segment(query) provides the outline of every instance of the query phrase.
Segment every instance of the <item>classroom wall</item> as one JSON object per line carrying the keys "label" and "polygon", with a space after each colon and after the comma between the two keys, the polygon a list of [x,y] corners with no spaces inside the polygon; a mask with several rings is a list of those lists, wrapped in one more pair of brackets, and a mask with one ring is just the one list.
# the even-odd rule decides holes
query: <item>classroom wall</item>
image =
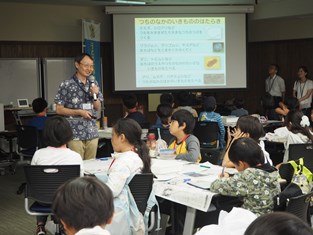
{"label": "classroom wall", "polygon": [[101,41],[106,42],[111,40],[111,34],[110,25],[111,17],[103,12],[104,7],[94,7],[72,6],[60,5],[11,3],[0,3],[1,14],[0,15],[0,24],[1,28],[0,33],[0,40],[11,41],[82,41],[82,19],[91,19],[101,23]]}
{"label": "classroom wall", "polygon": [[[111,42],[112,38],[111,25],[111,16],[104,13],[104,7],[94,6],[96,7],[73,6],[59,5],[16,3],[0,3],[1,14],[0,15],[0,40],[11,41],[81,41],[82,34],[81,27],[81,19],[92,19],[101,23],[101,42]],[[302,9],[296,9],[288,4],[283,10],[281,3],[277,4],[276,8],[261,4],[255,6],[255,13],[248,15],[248,42],[294,39],[313,38],[313,32],[309,27],[313,22],[313,17],[305,16],[298,16],[292,17],[288,13],[288,8],[294,9],[292,14],[296,14],[296,10],[301,11],[305,8],[309,0],[298,0],[306,3],[297,5]],[[285,17],[280,19],[274,18],[275,14],[280,14],[284,13]],[[311,6],[306,9],[312,10]]]}
{"label": "classroom wall", "polygon": [[313,22],[313,18],[312,14],[313,4],[313,0],[292,0],[276,1],[272,0],[270,1],[261,1],[255,5],[253,14],[248,14],[248,34],[249,42],[260,41],[268,41],[279,40],[296,39],[313,38],[313,31],[309,29]]}
{"label": "classroom wall", "polygon": [[248,26],[248,36],[249,42],[253,42],[272,41],[281,40],[298,39],[313,38],[313,30],[310,29],[313,24],[313,16],[302,16],[301,17],[297,17],[277,19],[257,20],[253,20],[249,21]]}

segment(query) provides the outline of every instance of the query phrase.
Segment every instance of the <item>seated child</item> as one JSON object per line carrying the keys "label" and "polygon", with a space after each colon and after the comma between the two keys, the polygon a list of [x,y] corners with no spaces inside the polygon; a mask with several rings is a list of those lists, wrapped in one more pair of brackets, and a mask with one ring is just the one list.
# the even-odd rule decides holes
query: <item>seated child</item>
{"label": "seated child", "polygon": [[245,116],[243,115],[248,115],[248,111],[245,109],[244,108],[244,99],[240,98],[235,98],[234,103],[236,107],[236,109],[231,111],[231,115],[238,117]]}
{"label": "seated child", "polygon": [[225,129],[224,125],[222,121],[221,115],[218,113],[214,112],[216,108],[216,101],[214,97],[212,96],[208,96],[210,97],[204,97],[203,103],[203,107],[204,111],[199,114],[199,116],[198,121],[207,122],[217,122],[217,125],[218,123],[220,133],[219,138],[219,148],[222,149],[224,148],[225,140]]}
{"label": "seated child", "polygon": [[182,109],[189,111],[194,117],[195,118],[199,117],[198,116],[198,114],[196,110],[189,105],[191,105],[191,101],[192,99],[190,93],[186,91],[181,91],[183,92],[179,92],[177,96],[177,100],[178,106],[173,112],[175,112]]}
{"label": "seated child", "polygon": [[125,117],[125,118],[129,118],[134,120],[139,123],[139,125],[143,128],[146,123],[147,125],[147,122],[144,115],[141,110],[138,109],[138,103],[137,98],[134,94],[131,94],[123,96],[123,103],[126,109],[127,114]]}
{"label": "seated child", "polygon": [[242,208],[249,210],[258,215],[266,214],[273,211],[274,202],[272,198],[280,192],[280,185],[278,181],[279,175],[275,168],[264,163],[264,157],[261,149],[257,142],[251,138],[241,137],[243,138],[236,139],[231,146],[229,152],[229,159],[234,163],[235,167],[238,171],[238,173],[231,177],[227,173],[221,174],[219,179],[215,180],[211,185],[210,189],[211,191],[222,195],[240,197],[242,198],[243,202]]}
{"label": "seated child", "polygon": [[283,161],[284,163],[288,161],[289,157],[289,145],[291,144],[312,143],[313,141],[313,135],[309,128],[310,126],[309,118],[305,115],[299,110],[292,110],[290,111],[289,111],[285,119],[285,126],[286,126],[288,130],[287,135],[287,141],[284,143],[285,147],[285,152]]}
{"label": "seated child", "polygon": [[174,98],[172,94],[170,93],[163,93],[162,95],[161,93],[160,100],[160,104],[169,104],[172,108],[174,105]]}
{"label": "seated child", "polygon": [[229,159],[228,155],[229,149],[233,141],[241,137],[249,137],[253,139],[258,143],[262,150],[264,157],[264,164],[269,163],[267,164],[273,165],[272,161],[269,154],[265,149],[265,145],[263,141],[259,139],[265,135],[265,133],[263,127],[258,118],[257,118],[253,116],[241,116],[237,121],[236,126],[232,133],[230,132],[230,128],[228,128],[228,134],[226,150],[223,161],[222,165],[228,167],[234,167],[234,165]]}
{"label": "seated child", "polygon": [[110,188],[94,177],[81,177],[66,182],[66,183],[59,187],[54,196],[52,207],[53,212],[63,225],[67,235],[111,235],[108,231],[103,228],[107,225],[105,224],[110,224],[114,213],[113,196]]}
{"label": "seated child", "polygon": [[278,114],[284,117],[287,115],[290,110],[299,110],[299,103],[298,99],[294,97],[290,97],[285,99],[285,103],[281,102],[279,102],[279,107],[276,108],[275,111]]}
{"label": "seated child", "polygon": [[[135,175],[141,173],[148,173],[152,171],[150,169],[151,161],[148,148],[143,140],[141,140],[142,129],[135,120],[127,118],[119,119],[113,127],[111,140],[114,152],[112,155],[113,159],[108,171],[108,175],[95,175],[107,184],[113,193],[115,212],[112,223],[106,228],[113,234],[125,235],[132,234],[130,228],[138,232],[144,230],[144,226],[142,217],[137,209],[135,213],[140,216],[137,217],[131,216],[129,210],[130,206],[128,184]],[[118,216],[121,215],[122,221],[127,224],[126,229],[122,231],[122,226],[116,216]],[[132,214],[135,211],[131,211]]]}
{"label": "seated child", "polygon": [[171,118],[170,129],[170,133],[175,137],[169,145],[169,149],[176,149],[176,159],[185,160],[191,162],[199,162],[201,159],[200,149],[200,145],[199,140],[195,136],[191,134],[193,130],[195,125],[195,121],[193,115],[189,111],[182,109],[174,112]]}
{"label": "seated child", "polygon": [[[169,106],[173,109],[174,105],[174,98],[172,94],[170,93],[163,93],[160,97],[160,105],[166,105],[164,104],[171,105]],[[155,125],[160,125],[161,123],[161,121],[159,117],[157,117],[157,121],[156,119]],[[171,115],[173,111],[173,110],[172,110]]]}
{"label": "seated child", "polygon": [[[81,174],[83,177],[83,162],[81,156],[77,153],[73,151],[66,147],[66,144],[71,140],[73,136],[72,129],[68,121],[64,117],[60,116],[54,116],[48,118],[45,124],[43,132],[43,137],[45,142],[48,147],[37,150],[32,158],[31,165],[80,165],[81,170]],[[47,220],[47,216],[37,216],[37,235],[45,235],[45,225]]]}
{"label": "seated child", "polygon": [[29,120],[27,124],[31,126],[33,126],[37,128],[37,130],[42,131],[44,127],[44,125],[47,119],[47,107],[48,105],[46,100],[42,98],[37,98],[33,100],[32,104],[32,108],[33,110],[36,114],[36,116]]}
{"label": "seated child", "polygon": [[159,104],[157,108],[157,116],[160,120],[161,122],[158,124],[154,124],[156,125],[151,126],[151,129],[160,128],[166,128],[168,129],[170,124],[171,116],[173,111],[172,107],[168,104]]}
{"label": "seated child", "polygon": [[160,123],[158,124],[156,124],[150,127],[149,132],[149,133],[152,132],[156,134],[156,135],[158,139],[158,132],[157,130],[158,128],[162,130],[161,137],[168,145],[170,142],[172,138],[173,140],[173,136],[170,134],[169,129],[171,117],[173,111],[172,107],[168,104],[159,104],[157,108],[157,116],[160,121]]}

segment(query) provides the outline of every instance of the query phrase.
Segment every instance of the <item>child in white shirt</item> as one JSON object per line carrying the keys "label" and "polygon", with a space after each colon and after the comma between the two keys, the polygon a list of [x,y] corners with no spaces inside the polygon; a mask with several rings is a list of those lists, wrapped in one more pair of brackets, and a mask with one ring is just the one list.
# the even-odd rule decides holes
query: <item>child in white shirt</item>
{"label": "child in white shirt", "polygon": [[104,184],[95,177],[81,177],[69,181],[62,185],[57,191],[54,196],[52,208],[53,212],[63,225],[67,235],[111,235],[104,227],[111,222],[114,210],[112,193],[108,186]]}

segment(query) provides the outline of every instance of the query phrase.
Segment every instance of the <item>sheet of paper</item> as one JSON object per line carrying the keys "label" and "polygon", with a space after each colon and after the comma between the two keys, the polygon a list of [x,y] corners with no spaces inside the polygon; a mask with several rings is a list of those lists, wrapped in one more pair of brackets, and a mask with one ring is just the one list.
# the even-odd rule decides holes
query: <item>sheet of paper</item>
{"label": "sheet of paper", "polygon": [[87,174],[93,174],[103,172],[103,173],[107,172],[110,164],[111,164],[112,160],[112,158],[103,158],[102,160],[96,159],[89,160],[85,160],[83,161],[84,173]]}
{"label": "sheet of paper", "polygon": [[197,188],[186,184],[186,183],[176,185],[170,184],[168,184],[164,182],[155,182],[154,185],[154,191],[157,196],[167,199],[171,201],[179,203],[206,212],[209,208],[214,193],[210,192],[210,191]]}

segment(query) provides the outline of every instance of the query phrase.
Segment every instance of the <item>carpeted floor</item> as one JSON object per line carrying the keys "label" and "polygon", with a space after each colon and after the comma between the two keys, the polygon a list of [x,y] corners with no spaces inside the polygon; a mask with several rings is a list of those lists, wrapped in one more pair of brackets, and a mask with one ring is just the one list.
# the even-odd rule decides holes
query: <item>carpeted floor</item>
{"label": "carpeted floor", "polygon": [[28,215],[24,208],[24,193],[20,195],[16,193],[21,183],[24,182],[24,177],[23,166],[18,165],[16,169],[16,173],[13,175],[8,172],[4,175],[0,176],[0,222],[0,234],[11,235],[31,235],[35,234],[36,226],[36,220],[35,216]]}

